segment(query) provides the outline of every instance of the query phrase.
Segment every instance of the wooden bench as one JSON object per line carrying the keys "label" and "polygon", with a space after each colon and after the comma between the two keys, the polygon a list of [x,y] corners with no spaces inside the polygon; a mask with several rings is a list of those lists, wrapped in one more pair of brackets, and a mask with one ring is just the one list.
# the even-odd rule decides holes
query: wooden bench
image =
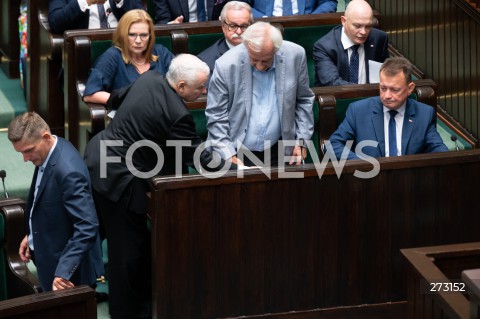
{"label": "wooden bench", "polygon": [[1,0],[1,29],[2,31],[0,35],[0,55],[1,61],[0,65],[2,69],[9,78],[19,78],[19,68],[20,46],[18,27],[18,17],[21,0]]}
{"label": "wooden bench", "polygon": [[[82,126],[89,127],[90,117],[89,110],[82,101],[84,86],[88,78],[88,72],[95,59],[111,45],[112,30],[78,30],[66,32],[64,45],[65,91],[65,114],[68,139],[82,151],[85,144],[84,139],[86,135]],[[197,54],[223,36],[219,20],[197,23],[190,23],[178,25],[165,25],[155,26],[156,37],[161,39],[160,41],[175,54],[184,53]],[[283,17],[273,17],[261,19],[270,22],[283,30],[285,40],[296,42],[305,47],[307,53],[309,72],[312,77],[311,83],[313,84],[314,69],[312,56],[313,44],[316,40],[340,22],[341,13]],[[164,37],[171,37],[169,41]],[[99,111],[94,108],[93,112]]]}
{"label": "wooden bench", "polygon": [[[467,319],[470,318],[470,306],[467,297],[467,289],[461,277],[462,271],[469,269],[480,267],[480,242],[472,243],[402,249],[401,252],[407,260],[409,265],[408,276],[408,318],[420,318],[424,319],[435,318]],[[456,291],[455,287],[464,291]],[[456,286],[452,285],[455,283],[459,284]],[[433,227],[431,231],[436,231]]]}
{"label": "wooden bench", "polygon": [[41,290],[38,280],[29,270],[25,262],[21,261],[18,252],[21,240],[25,237],[25,233],[24,210],[25,204],[22,200],[13,198],[11,199],[4,199],[0,200],[0,280],[0,300],[13,298],[35,293]]}
{"label": "wooden bench", "polygon": [[21,318],[36,319],[97,319],[97,308],[95,296],[95,291],[91,288],[87,286],[77,286],[72,288],[58,291],[45,292],[37,294],[11,299],[4,301],[0,301],[0,318],[5,318],[17,319]]}
{"label": "wooden bench", "polygon": [[412,155],[395,158],[379,158],[380,172],[375,178],[361,179],[354,176],[355,171],[372,171],[372,165],[362,161],[347,161],[339,178],[331,162],[320,177],[313,164],[286,168],[288,172],[302,173],[304,178],[281,178],[279,170],[273,169],[270,176],[256,169],[244,171],[244,178],[238,178],[235,172],[230,172],[222,177],[211,179],[198,175],[176,177],[157,177],[152,180],[150,211],[152,222],[153,302],[154,318],[260,318],[319,318],[322,311],[328,308],[332,313],[350,308],[350,317],[359,318],[374,307],[381,305],[385,311],[391,307],[399,307],[397,314],[388,318],[406,318],[399,305],[407,301],[407,272],[400,250],[404,248],[470,242],[478,238],[479,213],[475,210],[480,176],[480,150]]}

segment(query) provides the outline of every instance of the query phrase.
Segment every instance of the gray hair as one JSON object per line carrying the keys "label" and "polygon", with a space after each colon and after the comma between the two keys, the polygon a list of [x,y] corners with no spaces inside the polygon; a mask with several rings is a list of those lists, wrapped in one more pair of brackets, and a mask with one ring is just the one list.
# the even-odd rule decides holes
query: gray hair
{"label": "gray hair", "polygon": [[262,50],[262,49],[268,41],[272,41],[276,52],[282,44],[283,40],[282,34],[278,29],[267,22],[260,21],[255,23],[248,27],[242,35],[243,41],[244,44],[254,51],[258,52]]}
{"label": "gray hair", "polygon": [[184,81],[191,86],[197,79],[199,73],[209,74],[210,70],[207,64],[194,55],[188,54],[180,54],[173,59],[172,60],[169,69],[166,75],[166,78],[169,84],[172,86],[176,85],[179,81]]}
{"label": "gray hair", "polygon": [[251,11],[251,7],[248,3],[239,1],[228,1],[224,6],[221,12],[219,19],[222,21],[226,21],[227,10],[231,10],[238,11],[243,9],[247,10],[250,14],[249,24],[253,23],[253,15]]}
{"label": "gray hair", "polygon": [[10,142],[15,143],[21,141],[22,139],[35,141],[41,139],[44,132],[49,132],[50,134],[50,129],[48,125],[41,116],[34,112],[26,112],[14,118],[10,123],[8,129],[8,138]]}

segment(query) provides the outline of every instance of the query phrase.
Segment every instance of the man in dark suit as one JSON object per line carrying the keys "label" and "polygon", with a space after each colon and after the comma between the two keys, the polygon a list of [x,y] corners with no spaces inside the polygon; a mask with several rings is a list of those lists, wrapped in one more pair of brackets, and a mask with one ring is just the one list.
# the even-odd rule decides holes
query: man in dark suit
{"label": "man in dark suit", "polygon": [[228,0],[196,0],[191,2],[187,0],[153,0],[155,7],[155,24],[179,23],[186,22],[211,21],[218,20],[221,11],[223,7]]}
{"label": "man in dark suit", "polygon": [[58,290],[80,285],[95,286],[97,278],[104,274],[101,248],[98,230],[99,224],[91,192],[89,173],[78,151],[67,141],[51,134],[49,126],[37,113],[28,112],[16,117],[9,125],[8,136],[16,151],[22,153],[24,161],[30,161],[36,166],[26,207],[26,224],[27,234],[20,244],[19,255],[23,261],[33,260],[36,266],[39,279],[43,291]]}
{"label": "man in dark suit", "polygon": [[248,3],[237,1],[230,1],[223,8],[220,16],[220,20],[222,23],[222,30],[225,37],[216,41],[213,45],[201,52],[198,57],[208,65],[210,69],[210,73],[212,74],[215,66],[215,61],[231,48],[232,48],[243,42],[241,36],[246,29],[253,23],[253,18],[251,12],[251,8]]}
{"label": "man in dark suit", "polygon": [[[192,116],[186,107],[184,101],[193,101],[206,92],[205,85],[209,75],[209,67],[194,55],[182,54],[172,60],[165,79],[157,72],[149,71],[141,75],[130,87],[113,92],[109,100],[109,105],[118,108],[115,118],[105,130],[97,134],[87,145],[85,152],[85,160],[91,176],[95,203],[105,228],[108,244],[109,308],[111,318],[140,318],[149,315],[147,303],[151,300],[150,263],[150,241],[146,215],[148,203],[149,178],[159,174],[164,175],[181,173],[184,164],[193,165],[194,152],[201,141],[196,132]],[[175,143],[190,144],[181,148],[182,156],[177,155]]]}
{"label": "man in dark suit", "polygon": [[48,20],[51,32],[55,34],[63,34],[65,30],[84,29],[94,29],[101,28],[101,21],[102,17],[106,17],[107,27],[115,28],[118,22],[125,12],[134,9],[145,9],[142,0],[49,0],[49,9]]}
{"label": "man in dark suit", "polygon": [[436,118],[435,109],[408,97],[413,91],[416,85],[412,81],[412,64],[403,57],[388,58],[383,64],[380,73],[380,96],[365,99],[352,103],[347,110],[346,116],[334,134],[330,138],[330,142],[336,157],[340,159],[348,141],[353,140],[353,144],[345,154],[348,154],[348,159],[371,157],[386,157],[423,153],[448,151],[436,129]]}
{"label": "man in dark suit", "polygon": [[[370,82],[369,60],[381,63],[389,57],[388,48],[388,38],[386,33],[372,27],[373,23],[373,12],[369,4],[363,0],[353,0],[348,5],[345,12],[345,15],[341,17],[342,26],[334,27],[331,31],[321,38],[314,44],[313,55],[315,66],[315,86],[321,86],[340,85],[356,83],[361,84]],[[351,62],[356,59],[356,67],[350,71]]]}
{"label": "man in dark suit", "polygon": [[288,6],[286,6],[287,2],[283,1],[267,0],[253,0],[252,11],[254,18],[277,16],[285,16],[299,14],[307,14],[330,13],[336,12],[338,1],[336,0],[288,0]]}

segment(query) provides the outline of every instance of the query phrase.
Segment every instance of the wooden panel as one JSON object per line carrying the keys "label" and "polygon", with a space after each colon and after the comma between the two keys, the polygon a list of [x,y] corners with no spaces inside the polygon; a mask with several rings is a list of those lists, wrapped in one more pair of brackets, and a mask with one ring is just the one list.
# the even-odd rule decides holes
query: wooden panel
{"label": "wooden panel", "polygon": [[302,173],[304,178],[281,178],[279,170],[272,170],[271,178],[256,170],[245,172],[244,178],[238,178],[234,171],[221,178],[209,179],[201,176],[154,178],[151,204],[153,236],[152,240],[154,297],[154,314],[159,318],[202,318],[250,316],[369,304],[379,304],[406,300],[407,280],[404,261],[400,253],[401,248],[474,241],[480,240],[478,229],[480,215],[468,207],[475,207],[480,177],[480,151],[474,150],[379,159],[381,170],[375,178],[361,179],[354,176],[355,170],[368,171],[373,167],[362,161],[347,161],[339,178],[330,163],[320,177],[313,164],[300,167],[289,167],[287,171]]}
{"label": "wooden panel", "polygon": [[95,295],[95,291],[91,288],[87,286],[79,286],[59,291],[41,293],[7,300],[0,302],[0,318],[25,319],[93,319],[97,318],[97,312]]}
{"label": "wooden panel", "polygon": [[1,5],[1,17],[0,40],[0,53],[1,61],[0,66],[9,78],[19,78],[19,67],[20,45],[18,23],[18,17],[20,14],[20,0],[1,0],[0,7]]}
{"label": "wooden panel", "polygon": [[408,318],[423,318],[427,319],[432,318],[469,318],[470,309],[467,297],[467,290],[465,286],[458,286],[464,289],[464,292],[449,291],[435,292],[430,290],[436,287],[430,285],[434,283],[462,283],[461,274],[463,270],[480,267],[480,242],[473,243],[439,246],[403,249],[402,253],[408,261],[409,268],[408,269]]}

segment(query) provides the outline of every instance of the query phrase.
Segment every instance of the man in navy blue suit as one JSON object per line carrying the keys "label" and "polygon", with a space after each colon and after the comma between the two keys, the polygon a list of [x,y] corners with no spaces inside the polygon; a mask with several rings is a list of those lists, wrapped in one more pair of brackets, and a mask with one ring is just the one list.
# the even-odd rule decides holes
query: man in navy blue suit
{"label": "man in navy blue suit", "polygon": [[[389,57],[388,48],[388,38],[386,33],[380,30],[373,28],[373,11],[369,4],[364,0],[352,0],[347,7],[345,13],[341,18],[342,25],[335,27],[328,33],[321,38],[314,44],[313,55],[315,66],[315,86],[323,86],[340,85],[356,83],[360,84],[369,83],[370,74],[369,69],[369,60],[381,63]],[[349,72],[350,61],[354,52],[358,53],[358,68],[355,79],[350,79]]]}
{"label": "man in navy blue suit", "polygon": [[98,230],[99,222],[92,197],[89,173],[83,159],[73,145],[62,138],[52,135],[46,122],[37,113],[29,112],[18,116],[9,124],[8,137],[17,152],[21,153],[25,161],[30,161],[36,166],[27,203],[25,216],[27,234],[20,244],[19,254],[23,262],[34,261],[43,291],[59,290],[79,285],[95,286],[97,278],[104,274],[100,241]]}
{"label": "man in navy blue suit", "polygon": [[106,16],[108,27],[114,28],[125,12],[134,9],[145,9],[142,0],[49,0],[49,9],[48,20],[51,32],[55,34],[63,34],[65,30],[84,29],[94,29],[101,28],[101,19],[98,5],[101,5],[103,12]]}
{"label": "man in navy blue suit", "polygon": [[269,0],[253,0],[252,11],[254,18],[277,16],[285,16],[299,14],[333,13],[337,11],[338,0],[285,0],[281,1]]}
{"label": "man in navy blue suit", "polygon": [[[436,129],[436,116],[434,108],[407,97],[413,92],[415,85],[412,81],[412,64],[403,57],[394,57],[386,60],[383,64],[380,71],[380,96],[368,98],[352,103],[347,110],[346,117],[329,139],[336,157],[340,159],[348,140],[353,140],[353,144],[346,153],[349,159],[372,157],[386,157],[423,153],[448,151]],[[374,146],[357,147],[360,142],[368,142]],[[393,115],[392,128],[390,122]]]}
{"label": "man in navy blue suit", "polygon": [[186,0],[153,0],[155,7],[155,24],[180,23],[187,22],[210,21],[218,20],[221,11],[223,7],[228,0],[196,0],[192,1]]}

